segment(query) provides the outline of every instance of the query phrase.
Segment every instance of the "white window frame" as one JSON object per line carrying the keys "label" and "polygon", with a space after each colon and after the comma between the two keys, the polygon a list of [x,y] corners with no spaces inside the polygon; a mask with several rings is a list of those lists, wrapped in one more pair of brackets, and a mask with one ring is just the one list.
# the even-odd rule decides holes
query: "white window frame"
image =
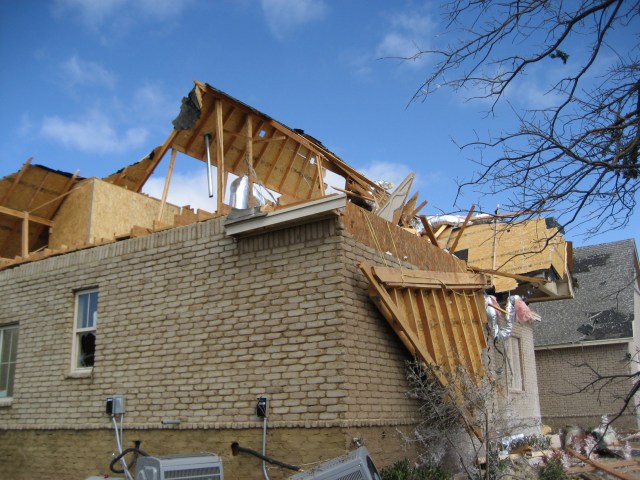
{"label": "white window frame", "polygon": [[522,341],[520,337],[512,336],[507,339],[508,376],[508,380],[507,384],[510,391],[519,392],[525,392],[525,381],[523,364]]}
{"label": "white window frame", "polygon": [[91,372],[93,369],[93,364],[90,366],[84,366],[80,365],[79,357],[81,353],[81,348],[80,343],[83,334],[89,333],[93,333],[94,337],[96,336],[98,304],[99,300],[97,297],[95,308],[92,315],[88,318],[90,325],[85,327],[79,326],[79,322],[81,313],[79,310],[80,306],[80,298],[85,295],[98,294],[99,290],[95,287],[90,289],[79,290],[75,292],[74,301],[75,305],[74,309],[73,324],[72,354],[71,357],[71,372]]}
{"label": "white window frame", "polygon": [[[0,384],[0,399],[10,399],[13,395],[13,389],[15,378],[15,372],[17,361],[18,337],[19,335],[18,324],[12,324],[10,325],[0,326],[0,368],[6,367],[10,370],[13,365],[13,373],[8,375],[7,376],[5,385]],[[9,346],[10,349],[8,353],[2,349],[5,341],[5,336],[8,331],[15,331],[12,343]]]}

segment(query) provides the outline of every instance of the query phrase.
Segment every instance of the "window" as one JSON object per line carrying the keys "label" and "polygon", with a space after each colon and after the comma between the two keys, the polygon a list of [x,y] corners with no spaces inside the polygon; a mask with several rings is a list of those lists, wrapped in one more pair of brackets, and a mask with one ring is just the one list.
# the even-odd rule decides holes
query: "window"
{"label": "window", "polygon": [[15,373],[18,341],[18,325],[13,325],[6,327],[0,327],[0,398],[12,397],[13,393],[13,385]]}
{"label": "window", "polygon": [[75,312],[73,348],[72,351],[72,370],[91,369],[94,365],[95,344],[96,334],[98,295],[98,290],[85,290],[76,293],[75,302]]}
{"label": "window", "polygon": [[510,390],[520,391],[524,391],[524,387],[522,367],[522,362],[521,343],[520,338],[512,336],[507,339],[506,345],[507,347],[507,356],[509,364],[508,367],[508,386]]}

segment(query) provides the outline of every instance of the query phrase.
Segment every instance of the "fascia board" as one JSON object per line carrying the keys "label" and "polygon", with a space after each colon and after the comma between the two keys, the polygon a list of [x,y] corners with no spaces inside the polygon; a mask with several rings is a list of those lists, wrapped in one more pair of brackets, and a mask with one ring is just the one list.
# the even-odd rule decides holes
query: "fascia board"
{"label": "fascia board", "polygon": [[346,195],[338,195],[336,196],[331,196],[281,209],[276,211],[270,212],[266,215],[254,217],[246,217],[231,221],[225,222],[225,230],[227,235],[235,237],[254,235],[266,231],[278,229],[296,224],[308,223],[334,214],[335,210],[346,207]]}
{"label": "fascia board", "polygon": [[613,339],[602,340],[588,341],[581,341],[573,343],[558,344],[544,345],[535,346],[533,351],[545,350],[549,350],[570,348],[585,347],[607,345],[631,343],[634,339],[630,337],[623,337],[625,338]]}

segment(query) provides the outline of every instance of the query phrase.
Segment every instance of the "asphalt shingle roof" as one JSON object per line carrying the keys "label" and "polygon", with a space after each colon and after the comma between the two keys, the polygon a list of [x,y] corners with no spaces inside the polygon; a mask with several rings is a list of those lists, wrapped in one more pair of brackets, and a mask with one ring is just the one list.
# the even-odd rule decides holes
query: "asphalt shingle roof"
{"label": "asphalt shingle roof", "polygon": [[534,341],[536,346],[564,344],[592,340],[605,340],[633,337],[634,303],[634,288],[638,288],[638,259],[635,241],[633,239],[576,248],[574,252],[574,268],[573,272],[575,295],[575,299],[532,304],[532,308],[542,316],[542,322],[535,324]]}

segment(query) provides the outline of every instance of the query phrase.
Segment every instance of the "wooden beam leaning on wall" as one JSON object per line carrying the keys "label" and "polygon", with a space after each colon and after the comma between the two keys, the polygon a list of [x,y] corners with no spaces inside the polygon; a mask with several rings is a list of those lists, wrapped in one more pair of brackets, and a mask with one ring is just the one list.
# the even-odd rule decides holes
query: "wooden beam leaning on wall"
{"label": "wooden beam leaning on wall", "polygon": [[483,325],[487,320],[481,299],[482,291],[487,285],[488,280],[484,275],[468,274],[456,272],[436,272],[376,267],[362,261],[359,266],[369,281],[369,295],[389,324],[409,351],[420,361],[427,365],[440,384],[447,388],[447,394],[463,416],[470,432],[481,438],[480,430],[473,422],[473,413],[466,406],[460,385],[455,382],[459,367],[463,367],[472,378],[477,380],[485,374],[481,351],[487,346]]}

